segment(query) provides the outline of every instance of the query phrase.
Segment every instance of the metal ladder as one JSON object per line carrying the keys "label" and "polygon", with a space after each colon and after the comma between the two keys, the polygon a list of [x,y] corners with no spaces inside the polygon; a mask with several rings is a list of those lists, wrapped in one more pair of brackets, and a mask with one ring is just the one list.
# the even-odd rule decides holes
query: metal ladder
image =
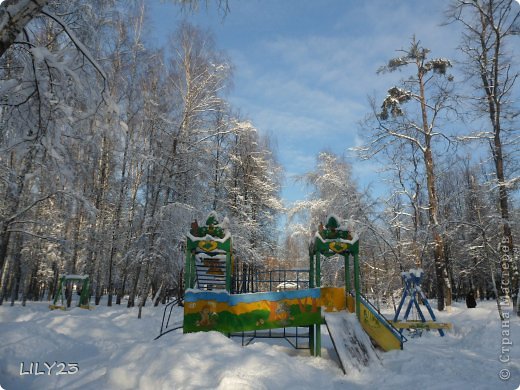
{"label": "metal ladder", "polygon": [[226,260],[215,257],[208,256],[200,260],[195,258],[196,274],[196,285],[199,290],[212,290],[219,289],[226,290]]}

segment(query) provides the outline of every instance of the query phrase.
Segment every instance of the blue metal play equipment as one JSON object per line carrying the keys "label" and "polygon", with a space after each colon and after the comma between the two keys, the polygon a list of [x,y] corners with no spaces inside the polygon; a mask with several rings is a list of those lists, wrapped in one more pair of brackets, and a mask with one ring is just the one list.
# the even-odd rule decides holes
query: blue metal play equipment
{"label": "blue metal play equipment", "polygon": [[[441,337],[445,335],[443,329],[451,329],[451,324],[447,323],[441,323],[437,322],[435,315],[421,287],[422,279],[424,273],[422,269],[412,269],[408,272],[403,272],[401,275],[405,285],[404,292],[392,322],[395,328],[399,329],[402,334],[402,329],[408,329],[415,332],[419,336],[423,330],[437,329]],[[418,301],[418,297],[427,309],[431,317],[432,321],[427,321],[422,311]],[[407,298],[409,298],[405,313],[401,321],[399,316]],[[414,307],[419,319],[415,319],[409,320],[408,318]]]}

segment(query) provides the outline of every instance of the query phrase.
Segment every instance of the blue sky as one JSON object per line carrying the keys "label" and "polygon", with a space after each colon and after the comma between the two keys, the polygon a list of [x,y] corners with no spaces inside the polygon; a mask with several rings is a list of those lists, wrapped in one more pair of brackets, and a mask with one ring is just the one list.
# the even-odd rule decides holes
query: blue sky
{"label": "blue sky", "polygon": [[[317,153],[323,150],[329,150],[339,154],[351,155],[348,149],[362,143],[358,123],[369,112],[368,95],[377,94],[381,99],[402,74],[377,75],[376,70],[390,58],[396,56],[396,50],[407,47],[414,33],[432,52],[432,56],[453,58],[459,38],[454,26],[442,27],[443,12],[448,2],[423,0],[409,1],[374,0],[370,1],[326,0],[317,1],[297,0],[229,0],[230,12],[224,18],[216,11],[212,0],[196,13],[180,13],[178,7],[170,1],[153,0],[146,3],[150,5],[151,31],[154,40],[159,42],[175,30],[182,18],[213,32],[218,48],[225,51],[235,66],[233,90],[229,92],[228,100],[261,131],[271,135],[277,146],[277,158],[287,172],[282,194],[287,203],[305,198],[305,189],[293,183],[292,177],[313,169]],[[370,185],[377,196],[384,192],[376,162],[361,162],[351,158],[354,173],[362,186]]]}

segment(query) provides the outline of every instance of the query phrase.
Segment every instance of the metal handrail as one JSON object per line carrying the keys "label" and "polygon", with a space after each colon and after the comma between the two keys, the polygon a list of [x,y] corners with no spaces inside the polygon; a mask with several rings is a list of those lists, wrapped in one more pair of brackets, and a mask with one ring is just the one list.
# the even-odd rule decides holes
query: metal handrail
{"label": "metal handrail", "polygon": [[[178,299],[180,298],[176,298],[170,302],[165,306],[161,325],[160,333],[155,339],[155,340],[162,336],[163,335],[169,332],[177,329],[182,328],[182,326],[173,328],[174,329],[167,330],[169,325],[170,320],[172,311],[175,305],[180,306],[178,305],[182,302]],[[169,307],[169,312],[168,317],[165,324],[166,313],[168,309]]]}

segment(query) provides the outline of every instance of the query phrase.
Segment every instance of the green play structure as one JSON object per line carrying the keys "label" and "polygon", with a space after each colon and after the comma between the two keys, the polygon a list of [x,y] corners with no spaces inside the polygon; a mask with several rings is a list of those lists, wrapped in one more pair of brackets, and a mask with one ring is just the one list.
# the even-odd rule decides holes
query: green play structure
{"label": "green play structure", "polygon": [[189,233],[187,236],[187,241],[185,267],[185,283],[186,289],[190,289],[194,288],[207,290],[222,289],[230,293],[231,292],[232,272],[233,268],[232,259],[232,243],[230,234],[225,229],[221,227],[215,212],[212,212],[208,217],[204,226],[199,226],[196,220],[193,222]]}
{"label": "green play structure", "polygon": [[[344,257],[345,287],[345,292],[347,295],[347,305],[350,300],[349,292],[351,291],[350,256],[354,258],[354,280],[355,302],[355,311],[358,319],[360,315],[360,303],[361,299],[360,294],[359,259],[359,238],[348,230],[346,226],[341,226],[338,217],[332,215],[327,218],[326,225],[320,224],[316,233],[313,245],[310,246],[309,254],[310,258],[310,287],[321,287],[321,256],[327,258],[338,255]],[[321,356],[321,324],[316,324],[310,327],[311,343],[311,354]]]}
{"label": "green play structure", "polygon": [[[307,288],[240,294],[233,294],[232,287],[233,277],[232,235],[220,224],[216,213],[210,213],[203,227],[193,222],[187,238],[185,265],[184,321],[182,326],[185,333],[214,330],[233,335],[274,329],[299,328],[308,328],[309,349],[312,355],[321,356],[321,325],[326,324],[330,334],[343,338],[348,332],[336,332],[334,323],[346,323],[362,328],[371,339],[384,350],[401,349],[405,338],[370,303],[361,293],[359,258],[359,237],[340,223],[340,219],[333,215],[328,217],[325,225],[320,224],[309,252],[309,277]],[[321,263],[333,256],[342,256],[344,260],[345,287],[322,287]],[[358,320],[355,324],[350,317],[338,321],[332,319],[333,315],[348,316],[349,311]],[[360,341],[357,346],[362,349],[373,348],[369,341],[366,348]],[[168,326],[164,324],[166,307],[160,337]],[[351,339],[357,339],[357,335],[350,330]],[[351,276],[350,258],[353,258],[353,268]],[[347,342],[342,339],[337,345],[343,345]]]}
{"label": "green play structure", "polygon": [[66,310],[67,306],[67,296],[73,292],[74,287],[76,288],[79,296],[77,306],[86,309],[90,309],[89,302],[89,277],[85,275],[64,275],[59,279],[58,286],[53,303],[53,304],[48,307],[52,310],[57,309]]}

